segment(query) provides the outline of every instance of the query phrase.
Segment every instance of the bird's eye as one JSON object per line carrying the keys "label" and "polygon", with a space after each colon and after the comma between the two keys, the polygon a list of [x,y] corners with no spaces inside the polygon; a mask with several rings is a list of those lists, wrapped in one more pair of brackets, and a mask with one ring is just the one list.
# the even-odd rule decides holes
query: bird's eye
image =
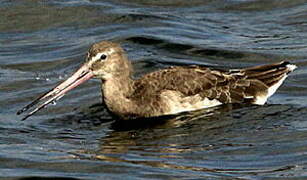
{"label": "bird's eye", "polygon": [[101,60],[104,60],[108,57],[104,54],[102,54],[100,57]]}

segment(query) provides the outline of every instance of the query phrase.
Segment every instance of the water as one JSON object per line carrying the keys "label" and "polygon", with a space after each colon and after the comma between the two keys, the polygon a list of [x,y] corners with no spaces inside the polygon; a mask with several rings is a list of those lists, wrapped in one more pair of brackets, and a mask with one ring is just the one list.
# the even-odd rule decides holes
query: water
{"label": "water", "polygon": [[[236,0],[192,1],[174,0],[142,1],[138,0],[128,1],[119,0],[105,1],[73,0],[69,1],[59,0],[48,1],[30,0],[28,1],[0,1],[0,163],[0,176],[11,179],[33,177],[61,177],[81,179],[96,179],[100,178],[119,179],[169,179],[173,178],[186,179],[237,179],[290,178],[307,178],[307,101],[307,14],[307,2],[303,0]],[[39,95],[53,87],[71,74],[83,62],[90,44],[101,40],[110,40],[121,43],[133,63],[137,76],[169,65],[198,64],[226,68],[237,68],[286,60],[297,64],[299,68],[290,76],[279,90],[269,101],[267,105],[247,107],[228,105],[153,121],[121,123],[114,120],[106,111],[100,100],[100,81],[92,80],[69,93],[54,106],[50,106],[25,121],[20,121],[21,117],[15,115],[18,110]]]}

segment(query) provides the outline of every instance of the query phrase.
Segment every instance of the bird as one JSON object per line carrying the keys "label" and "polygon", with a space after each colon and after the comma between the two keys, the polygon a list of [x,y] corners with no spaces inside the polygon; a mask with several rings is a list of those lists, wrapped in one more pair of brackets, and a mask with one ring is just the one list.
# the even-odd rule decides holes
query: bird
{"label": "bird", "polygon": [[102,101],[106,106],[109,112],[123,120],[171,115],[217,106],[222,104],[237,103],[241,103],[261,105],[265,104],[268,98],[274,94],[289,74],[298,67],[294,64],[284,61],[276,63],[238,69],[221,70],[197,65],[177,66],[173,66],[148,73],[138,78],[133,78],[133,70],[132,65],[122,47],[117,43],[109,41],[102,41],[92,45],[89,49],[84,63],[72,76],[48,92],[40,96],[32,102],[17,112],[18,115],[26,111],[32,109],[22,120],[26,119],[53,102],[64,96],[67,92],[93,77],[101,80]]}

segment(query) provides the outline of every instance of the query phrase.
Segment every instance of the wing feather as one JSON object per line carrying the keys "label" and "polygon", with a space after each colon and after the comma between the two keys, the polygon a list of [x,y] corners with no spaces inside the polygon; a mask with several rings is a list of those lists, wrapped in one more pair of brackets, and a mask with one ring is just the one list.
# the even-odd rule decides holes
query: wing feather
{"label": "wing feather", "polygon": [[209,69],[209,68],[194,66],[188,67],[173,67],[148,74],[140,79],[136,80],[135,83],[136,89],[131,98],[138,98],[142,96],[144,100],[152,100],[155,95],[157,99],[163,90],[170,90],[174,91],[179,92],[184,96],[191,96],[199,94],[203,98],[207,98],[211,100],[215,99],[223,103],[235,103],[244,102],[244,99],[248,96],[250,99],[254,92],[245,92],[251,84],[251,81],[246,79],[247,77],[241,74],[237,74],[233,75]]}

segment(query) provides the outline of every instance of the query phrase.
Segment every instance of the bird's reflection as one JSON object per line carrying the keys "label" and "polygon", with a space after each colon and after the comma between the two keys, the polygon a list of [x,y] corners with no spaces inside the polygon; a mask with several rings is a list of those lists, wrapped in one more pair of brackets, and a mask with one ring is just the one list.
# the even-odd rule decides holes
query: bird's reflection
{"label": "bird's reflection", "polygon": [[[227,105],[191,112],[181,114],[177,116],[170,116],[146,119],[139,119],[126,121],[114,120],[115,119],[104,121],[109,123],[108,130],[96,141],[95,148],[89,149],[82,148],[77,152],[73,153],[74,157],[81,159],[86,159],[116,163],[121,162],[154,167],[179,169],[211,172],[224,171],[228,169],[209,169],[203,166],[199,167],[173,163],[193,153],[203,152],[204,156],[208,152],[230,147],[248,147],[253,145],[244,143],[234,144],[228,142],[227,138],[232,138],[238,134],[238,129],[256,128],[250,125],[258,126],[259,119],[268,117],[268,113],[273,113],[279,115],[291,107],[284,105],[250,106],[234,105]],[[268,121],[263,121],[261,126],[266,126]],[[97,116],[95,113],[89,116]]]}
{"label": "bird's reflection", "polygon": [[197,111],[184,113],[177,116],[168,116],[156,118],[144,119],[138,119],[130,121],[115,121],[110,126],[111,131],[110,131],[103,137],[100,140],[99,148],[91,152],[92,156],[91,158],[101,161],[113,162],[122,162],[148,166],[162,168],[189,170],[211,172],[219,171],[216,169],[211,169],[203,167],[188,166],[171,163],[167,160],[174,159],[181,159],[183,154],[211,150],[215,148],[212,144],[201,141],[199,139],[194,141],[193,138],[200,138],[198,137],[191,137],[197,131],[204,134],[206,137],[206,129],[215,128],[217,127],[211,124],[218,124],[219,118],[216,118],[221,114],[240,107],[235,105],[227,105],[223,106]]}
{"label": "bird's reflection", "polygon": [[[108,154],[124,154],[130,151],[136,151],[161,153],[160,157],[176,157],[176,154],[186,152],[193,150],[201,150],[198,148],[208,149],[212,148],[209,143],[208,146],[197,147],[200,145],[191,141],[186,142],[185,138],[190,136],[195,131],[205,131],[207,126],[208,128],[212,127],[211,123],[216,123],[218,120],[217,116],[221,113],[226,112],[234,108],[239,108],[232,105],[226,105],[224,106],[216,107],[193,112],[183,113],[177,116],[165,116],[156,118],[140,119],[125,121],[116,121],[111,124],[110,129],[113,129],[107,135],[101,138],[100,142],[101,142],[99,151],[96,152],[99,158],[100,159]],[[202,121],[203,125],[197,121]]]}

